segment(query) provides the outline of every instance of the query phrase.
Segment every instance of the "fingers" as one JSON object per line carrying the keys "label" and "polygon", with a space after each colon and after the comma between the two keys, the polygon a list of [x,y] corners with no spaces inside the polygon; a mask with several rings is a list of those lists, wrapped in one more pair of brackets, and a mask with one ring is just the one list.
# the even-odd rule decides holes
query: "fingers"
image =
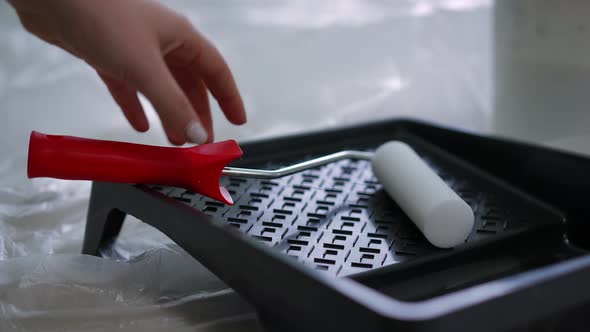
{"label": "fingers", "polygon": [[181,68],[176,68],[172,67],[171,72],[188,98],[193,108],[196,112],[203,126],[207,132],[208,138],[206,142],[213,142],[213,128],[212,119],[208,96],[206,87],[202,80],[198,77],[195,77],[185,70]]}
{"label": "fingers", "polygon": [[242,99],[233,76],[227,64],[222,56],[216,48],[189,23],[186,23],[181,30],[185,35],[185,42],[179,46],[170,51],[167,58],[175,65],[189,73],[194,77],[200,77],[213,96],[217,101],[221,109],[229,121],[235,124],[244,124],[246,121],[246,114]]}
{"label": "fingers", "polygon": [[140,132],[144,132],[149,129],[149,125],[143,109],[138,99],[136,91],[124,82],[110,77],[99,72],[98,74],[106,85],[111,95],[121,109],[128,121],[134,129]]}
{"label": "fingers", "polygon": [[208,138],[207,132],[203,126],[196,112],[194,111],[190,101],[175,79],[159,53],[150,56],[146,54],[131,65],[131,70],[128,74],[128,79],[150,100],[158,114],[162,122],[165,131],[170,142],[177,145],[181,145],[188,141],[199,144],[206,142]]}
{"label": "fingers", "polygon": [[207,143],[213,142],[214,139],[212,117],[210,108],[208,95],[206,86],[202,80],[198,79],[197,82],[196,92],[191,100],[197,113],[208,133],[208,138]]}
{"label": "fingers", "polygon": [[244,124],[247,120],[244,105],[232,74],[224,59],[215,47],[208,42],[203,45],[203,51],[200,55],[196,54],[194,60],[188,69],[194,75],[200,74],[205,84],[217,101],[220,107],[228,120],[235,124]]}

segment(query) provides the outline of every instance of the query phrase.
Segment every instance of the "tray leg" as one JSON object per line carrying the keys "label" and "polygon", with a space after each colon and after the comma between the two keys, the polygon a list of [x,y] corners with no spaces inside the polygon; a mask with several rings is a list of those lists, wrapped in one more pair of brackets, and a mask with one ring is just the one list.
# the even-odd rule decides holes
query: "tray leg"
{"label": "tray leg", "polygon": [[82,250],[82,254],[87,254],[96,256],[100,256],[100,249],[110,246],[116,239],[121,229],[126,214],[113,206],[109,195],[107,191],[103,189],[101,183],[94,182],[92,186],[89,208],[88,209],[86,226]]}

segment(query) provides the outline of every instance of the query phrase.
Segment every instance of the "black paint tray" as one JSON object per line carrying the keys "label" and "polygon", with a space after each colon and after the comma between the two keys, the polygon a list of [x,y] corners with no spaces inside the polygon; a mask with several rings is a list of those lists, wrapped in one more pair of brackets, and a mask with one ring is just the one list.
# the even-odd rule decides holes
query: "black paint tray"
{"label": "black paint tray", "polygon": [[527,326],[549,327],[547,319],[559,319],[590,300],[590,258],[585,255],[590,239],[587,229],[590,160],[582,157],[509,141],[481,136],[407,120],[391,120],[359,126],[243,144],[245,158],[231,165],[264,168],[272,168],[347,149],[372,151],[384,142],[395,139],[408,143],[474,210],[476,219],[474,229],[465,243],[453,249],[439,249],[429,244],[376,180],[367,161],[344,160],[275,180],[227,178],[223,180],[236,202],[231,207],[183,189],[157,186],[138,186],[95,182],[92,190],[83,253],[96,255],[114,244],[126,214],[130,214],[160,230],[217,275],[255,307],[265,328],[272,331],[381,330],[425,331],[456,330],[496,331]]}

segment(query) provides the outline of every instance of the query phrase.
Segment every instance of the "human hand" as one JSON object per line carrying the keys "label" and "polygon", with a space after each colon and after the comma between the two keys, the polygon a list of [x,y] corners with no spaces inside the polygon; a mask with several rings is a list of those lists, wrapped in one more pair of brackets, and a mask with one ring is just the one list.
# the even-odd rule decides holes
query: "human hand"
{"label": "human hand", "polygon": [[157,112],[170,142],[178,146],[186,142],[201,143],[213,141],[212,121],[207,91],[211,92],[228,120],[234,124],[242,124],[247,121],[244,106],[232,74],[221,54],[203,35],[199,33],[185,17],[152,0],[51,0],[9,0],[16,10],[22,24],[27,30],[46,41],[62,48],[85,61],[97,71],[129,122],[137,130],[145,133],[150,127],[137,95],[137,91],[146,96]]}

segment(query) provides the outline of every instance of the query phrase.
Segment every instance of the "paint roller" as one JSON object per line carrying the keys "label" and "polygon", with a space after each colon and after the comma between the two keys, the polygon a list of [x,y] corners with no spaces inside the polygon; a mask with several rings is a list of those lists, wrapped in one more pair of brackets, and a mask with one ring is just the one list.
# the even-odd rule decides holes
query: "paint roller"
{"label": "paint roller", "polygon": [[373,172],[387,193],[433,245],[443,248],[454,247],[464,242],[472,230],[474,217],[471,207],[456,194],[418,155],[409,145],[400,141],[391,141],[382,145],[373,153],[361,151],[342,151],[275,170],[267,170],[231,167],[226,167],[231,161],[242,156],[242,152],[236,141],[231,140],[185,148],[179,147],[166,147],[56,135],[49,135],[33,131],[30,136],[27,173],[29,178],[46,177],[73,180],[87,180],[125,183],[166,185],[184,188],[231,205],[233,201],[228,191],[219,184],[219,177],[224,176],[269,179],[282,177],[344,159],[367,160],[371,162]]}

